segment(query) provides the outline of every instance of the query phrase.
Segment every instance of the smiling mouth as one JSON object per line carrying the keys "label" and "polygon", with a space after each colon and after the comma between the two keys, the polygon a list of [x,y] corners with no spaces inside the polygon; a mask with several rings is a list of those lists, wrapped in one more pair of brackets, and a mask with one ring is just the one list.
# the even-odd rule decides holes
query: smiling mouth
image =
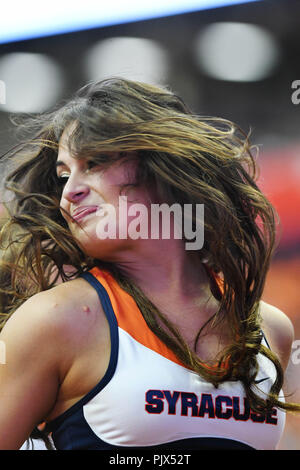
{"label": "smiling mouth", "polygon": [[72,218],[77,222],[80,221],[88,215],[97,211],[98,207],[96,206],[90,206],[92,207],[88,207],[80,209],[74,214],[73,214]]}

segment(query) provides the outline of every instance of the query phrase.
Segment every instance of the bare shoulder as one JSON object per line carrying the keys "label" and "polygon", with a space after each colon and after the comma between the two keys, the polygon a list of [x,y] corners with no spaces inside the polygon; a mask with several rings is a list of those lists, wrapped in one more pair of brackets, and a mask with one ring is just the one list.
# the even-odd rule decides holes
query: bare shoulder
{"label": "bare shoulder", "polygon": [[18,339],[26,345],[27,338],[36,350],[41,351],[47,343],[48,354],[52,354],[65,359],[59,363],[66,372],[73,359],[74,350],[78,351],[101,317],[102,308],[97,293],[85,280],[79,278],[59,285],[34,295],[15,311],[6,324],[2,331],[0,336],[4,341]]}
{"label": "bare shoulder", "polygon": [[260,303],[260,313],[262,320],[262,329],[271,348],[278,356],[284,369],[287,367],[294,338],[294,328],[292,323],[288,316],[283,311],[276,307],[261,300]]}
{"label": "bare shoulder", "polygon": [[[80,278],[68,282],[60,284],[48,290],[36,294],[31,297],[20,307],[16,310],[7,323],[10,325],[23,320],[34,321],[38,323],[43,324],[48,327],[52,325],[56,328],[67,326],[71,322],[72,324],[84,318],[85,322],[87,317],[91,318],[96,308],[99,308],[98,296],[96,292],[87,282]],[[89,316],[85,313],[92,313]]]}
{"label": "bare shoulder", "polygon": [[5,347],[5,360],[4,365],[0,367],[0,429],[5,429],[5,433],[0,433],[0,449],[18,449],[27,438],[36,424],[41,422],[56,409],[60,394],[64,395],[66,388],[62,389],[65,378],[74,365],[78,365],[78,359],[84,356],[83,365],[77,375],[79,383],[84,380],[88,370],[89,358],[83,355],[86,350],[90,353],[97,341],[102,342],[106,330],[101,328],[101,307],[93,288],[83,279],[76,279],[35,295],[25,302],[14,313],[6,323],[0,334],[0,340]]}

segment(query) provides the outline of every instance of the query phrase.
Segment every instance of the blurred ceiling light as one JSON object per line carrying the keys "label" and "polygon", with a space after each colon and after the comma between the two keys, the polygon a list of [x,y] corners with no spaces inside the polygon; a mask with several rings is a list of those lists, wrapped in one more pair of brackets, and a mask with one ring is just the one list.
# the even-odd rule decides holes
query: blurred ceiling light
{"label": "blurred ceiling light", "polygon": [[84,65],[88,80],[99,80],[113,76],[118,76],[139,81],[146,81],[155,84],[164,83],[168,76],[169,64],[169,55],[158,42],[149,39],[130,37],[117,37],[107,39],[95,44],[87,53],[84,60]]}
{"label": "blurred ceiling light", "polygon": [[63,73],[59,65],[46,55],[34,53],[11,53],[0,57],[0,73],[1,79],[5,84],[5,88],[6,92],[5,101],[1,103],[0,110],[17,113],[21,113],[42,112],[47,110],[60,98],[62,91],[64,79]]}
{"label": "blurred ceiling light", "polygon": [[278,44],[272,34],[259,26],[250,24],[233,22],[220,22],[211,24],[198,34],[195,44],[195,54],[197,63],[204,73],[216,79],[231,81],[259,81],[269,76],[274,70],[279,61],[280,52]]}

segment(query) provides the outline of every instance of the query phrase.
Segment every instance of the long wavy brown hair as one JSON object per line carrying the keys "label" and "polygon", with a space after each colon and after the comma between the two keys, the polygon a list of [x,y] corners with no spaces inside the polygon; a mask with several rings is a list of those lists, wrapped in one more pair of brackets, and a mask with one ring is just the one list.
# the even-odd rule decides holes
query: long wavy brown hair
{"label": "long wavy brown hair", "polygon": [[[281,401],[279,395],[284,379],[282,367],[276,355],[261,343],[261,321],[259,306],[272,256],[277,245],[278,214],[256,184],[258,167],[248,136],[235,124],[225,119],[200,116],[189,109],[182,99],[168,89],[119,78],[113,78],[95,83],[89,83],[52,111],[35,116],[23,116],[12,119],[22,136],[21,141],[1,158],[8,171],[5,181],[5,197],[8,216],[1,230],[1,245],[2,255],[0,263],[1,295],[1,328],[15,310],[27,299],[36,293],[53,287],[59,279],[65,282],[96,265],[109,271],[125,291],[134,298],[150,328],[160,337],[185,365],[216,386],[227,380],[241,380],[253,410],[264,412],[276,407],[286,410],[300,411],[300,405]],[[77,124],[68,139],[69,150],[75,158],[83,158],[108,166],[134,151],[138,156],[136,184],[148,188],[155,188],[161,199],[170,204],[205,204],[204,247],[192,253],[201,263],[205,260],[210,278],[211,295],[218,301],[219,308],[197,334],[193,351],[186,343],[177,329],[150,301],[133,281],[115,264],[88,257],[73,238],[59,209],[61,190],[55,169],[59,141],[64,130],[73,122]],[[209,367],[194,353],[200,337],[208,326],[212,328],[225,322],[231,327],[231,344],[216,357],[217,367]],[[274,364],[278,375],[265,399],[256,390],[254,380],[258,371],[257,353],[265,354]],[[218,290],[215,277],[217,273],[223,278],[223,291]],[[37,428],[32,432],[32,437],[43,436]]]}

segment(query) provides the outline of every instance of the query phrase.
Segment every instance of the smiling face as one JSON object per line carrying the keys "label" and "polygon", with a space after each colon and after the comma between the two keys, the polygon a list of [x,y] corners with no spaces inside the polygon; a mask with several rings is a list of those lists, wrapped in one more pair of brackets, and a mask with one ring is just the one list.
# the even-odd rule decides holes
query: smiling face
{"label": "smiling face", "polygon": [[[67,145],[68,132],[65,130],[60,140],[56,165],[57,176],[61,184],[62,190],[60,205],[62,215],[67,222],[70,230],[77,240],[84,252],[90,256],[99,259],[113,261],[117,260],[120,253],[134,248],[134,241],[128,237],[128,226],[133,217],[127,214],[132,204],[138,202],[150,207],[149,195],[143,188],[133,187],[126,194],[128,203],[125,207],[125,197],[120,194],[123,184],[134,183],[137,160],[135,154],[128,154],[129,158],[117,160],[110,166],[105,168],[101,165],[84,159],[75,159],[69,152]],[[100,234],[108,223],[111,228],[115,224],[116,230],[116,237],[109,236],[104,239]],[[120,237],[120,233],[126,234],[125,238]],[[128,210],[124,214],[124,208]],[[113,158],[117,155],[112,153]]]}

